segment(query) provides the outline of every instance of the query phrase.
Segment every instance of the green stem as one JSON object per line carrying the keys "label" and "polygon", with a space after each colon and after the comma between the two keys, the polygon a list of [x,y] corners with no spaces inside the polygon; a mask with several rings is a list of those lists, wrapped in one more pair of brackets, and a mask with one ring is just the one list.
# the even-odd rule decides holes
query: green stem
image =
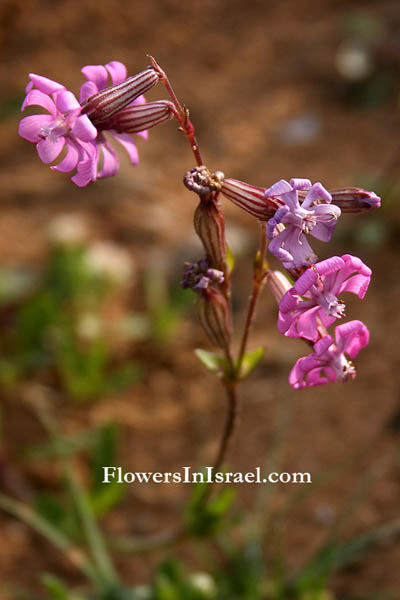
{"label": "green stem", "polygon": [[267,245],[267,241],[265,229],[265,223],[261,222],[260,225],[261,229],[260,240],[260,246],[255,258],[253,274],[253,289],[248,308],[245,325],[243,332],[238,358],[236,362],[236,377],[240,379],[240,374],[243,360],[246,352],[248,340],[252,323],[254,319],[257,302],[265,281],[266,270],[265,265],[265,254]]}
{"label": "green stem", "polygon": [[0,508],[22,521],[44,537],[57,548],[65,554],[71,563],[81,571],[90,581],[98,586],[101,582],[97,572],[90,560],[82,549],[76,547],[69,538],[64,535],[60,530],[55,527],[48,521],[35,512],[32,508],[3,494],[0,494]]}
{"label": "green stem", "polygon": [[[63,458],[62,462],[69,491],[81,523],[85,537],[93,559],[105,584],[114,584],[118,582],[118,578],[116,574],[110,558],[102,535],[95,519],[86,494],[67,460]],[[53,440],[56,441],[58,437],[58,427],[54,419],[48,410],[44,410],[40,405],[35,407],[36,413],[40,421]]]}
{"label": "green stem", "polygon": [[99,529],[95,519],[86,493],[69,465],[65,465],[65,473],[68,487],[76,509],[79,516],[87,543],[94,561],[107,584],[113,584],[118,583],[118,578],[108,553],[104,539]]}

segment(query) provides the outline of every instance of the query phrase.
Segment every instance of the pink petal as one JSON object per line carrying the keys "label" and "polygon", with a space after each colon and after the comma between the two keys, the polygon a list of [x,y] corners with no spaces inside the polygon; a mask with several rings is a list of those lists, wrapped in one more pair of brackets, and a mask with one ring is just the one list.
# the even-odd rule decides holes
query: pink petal
{"label": "pink petal", "polygon": [[136,145],[134,141],[128,134],[112,132],[113,137],[123,146],[128,153],[130,160],[132,165],[137,165],[139,161],[139,157],[138,152]]}
{"label": "pink petal", "polygon": [[71,111],[80,109],[80,105],[78,101],[73,93],[69,91],[62,91],[58,96],[56,100],[56,106],[59,112],[63,113],[67,113]]}
{"label": "pink petal", "polygon": [[68,147],[66,156],[64,158],[58,165],[52,166],[49,168],[62,172],[69,172],[73,170],[76,166],[78,162],[79,154],[78,150],[71,144],[67,142],[67,147]]}
{"label": "pink petal", "polygon": [[368,289],[370,281],[370,277],[367,277],[363,275],[359,274],[360,275],[355,275],[349,278],[340,289],[340,293],[343,292],[348,292],[356,294],[361,299],[363,299]]}
{"label": "pink petal", "polygon": [[345,263],[343,259],[337,256],[333,256],[323,261],[318,262],[315,267],[319,275],[321,276],[336,272],[344,268],[345,267]]}
{"label": "pink petal", "polygon": [[30,73],[29,77],[31,81],[38,89],[46,94],[48,94],[65,89],[66,87],[57,82],[42,76],[36,74]]}
{"label": "pink petal", "polygon": [[142,130],[144,131],[137,132],[134,134],[140,136],[142,139],[147,140],[148,138],[148,130]]}
{"label": "pink petal", "polygon": [[71,179],[78,187],[83,187],[87,185],[96,178],[96,164],[95,159],[89,158],[78,163],[77,172]]}
{"label": "pink petal", "polygon": [[89,81],[93,81],[96,86],[98,91],[103,90],[107,85],[108,77],[108,73],[106,69],[103,65],[90,65],[82,68],[81,71]]}
{"label": "pink petal", "polygon": [[268,196],[278,196],[285,193],[292,191],[292,187],[291,186],[287,181],[282,179],[273,185],[265,191],[265,195]]}
{"label": "pink petal", "polygon": [[119,166],[119,161],[117,156],[114,150],[110,144],[106,143],[101,145],[100,150],[102,153],[103,162],[101,170],[98,174],[99,178],[109,177],[114,175],[118,172]]}
{"label": "pink petal", "polygon": [[65,144],[65,139],[61,135],[54,143],[48,139],[39,141],[37,145],[37,151],[41,160],[46,164],[50,163],[58,157],[62,150]]}
{"label": "pink petal", "polygon": [[355,358],[362,348],[366,347],[369,342],[369,330],[361,321],[355,320],[336,327],[335,332],[336,343],[338,347],[339,351],[346,353],[351,359]]}
{"label": "pink petal", "polygon": [[146,100],[144,96],[142,95],[141,95],[133,101],[130,105],[130,106],[135,105],[141,105],[146,104]]}
{"label": "pink petal", "polygon": [[106,64],[106,68],[110,75],[114,86],[124,81],[127,77],[127,70],[124,64],[118,61],[111,61],[110,63]]}
{"label": "pink petal", "polygon": [[293,178],[291,179],[290,180],[290,184],[294,190],[309,190],[311,187],[311,182],[309,179],[297,178]]}
{"label": "pink petal", "polygon": [[81,115],[76,121],[74,125],[71,130],[71,132],[75,137],[80,139],[86,142],[93,140],[97,137],[97,129],[86,115]]}
{"label": "pink petal", "polygon": [[332,201],[332,197],[328,191],[324,188],[320,182],[316,182],[318,183],[313,184],[311,188],[307,194],[305,199],[302,204],[302,207],[306,209],[311,207],[314,202],[321,200],[326,203],[330,203]]}
{"label": "pink petal", "polygon": [[83,84],[82,85],[80,89],[80,102],[82,103],[87,100],[87,99],[99,91],[95,83],[91,81],[88,81]]}
{"label": "pink petal", "polygon": [[21,110],[22,112],[28,106],[40,106],[44,108],[51,114],[55,117],[57,112],[55,104],[49,96],[42,92],[38,90],[31,90],[27,95],[22,105]]}
{"label": "pink petal", "polygon": [[41,135],[41,128],[46,126],[50,124],[53,119],[52,115],[33,115],[24,118],[20,121],[19,125],[18,130],[19,135],[25,139],[31,142],[38,142],[42,139]]}

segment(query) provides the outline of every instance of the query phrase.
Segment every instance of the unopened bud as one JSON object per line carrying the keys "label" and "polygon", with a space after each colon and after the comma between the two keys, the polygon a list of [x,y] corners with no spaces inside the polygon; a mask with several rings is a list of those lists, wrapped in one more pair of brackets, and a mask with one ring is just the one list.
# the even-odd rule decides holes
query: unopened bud
{"label": "unopened bud", "polygon": [[159,76],[153,68],[149,68],[144,71],[114,86],[109,87],[98,92],[87,99],[82,106],[82,114],[86,114],[95,126],[109,119],[119,111],[123,109],[134,100],[154,86],[159,80]]}
{"label": "unopened bud", "polygon": [[332,197],[332,204],[338,205],[343,213],[350,213],[365,212],[381,207],[381,198],[371,191],[360,188],[354,188],[350,187],[348,188],[328,190]]}
{"label": "unopened bud", "polygon": [[225,265],[226,257],[225,224],[223,214],[213,200],[207,201],[202,200],[199,204],[194,215],[194,227],[196,232],[203,244],[207,259],[210,264],[210,267],[225,272]]}
{"label": "unopened bud", "polygon": [[228,178],[223,181],[221,189],[221,193],[235,204],[247,212],[259,219],[264,220],[268,219],[274,215],[276,211],[282,203],[276,198],[265,198],[265,188],[258,187],[233,179]]}
{"label": "unopened bud", "polygon": [[278,304],[286,292],[293,287],[293,283],[280,271],[268,271],[266,281]]}
{"label": "unopened bud", "polygon": [[113,117],[101,123],[98,129],[103,130],[107,130],[111,129],[121,133],[127,133],[131,134],[143,131],[170,120],[173,116],[173,106],[172,102],[163,100],[144,104],[129,106],[116,113]]}
{"label": "unopened bud", "polygon": [[227,348],[230,343],[232,329],[231,325],[230,314],[228,303],[224,296],[216,289],[209,287],[201,294],[199,301],[199,314],[202,325],[212,343],[221,348]]}
{"label": "unopened bud", "polygon": [[[381,207],[381,198],[371,191],[360,188],[352,187],[347,188],[329,190],[329,192],[332,197],[332,203],[340,208],[343,213],[356,213],[365,212]],[[304,199],[308,191],[299,190],[298,195],[300,199]]]}
{"label": "unopened bud", "polygon": [[195,263],[186,262],[184,265],[184,270],[183,277],[181,284],[184,289],[190,289],[200,294],[212,284],[220,284],[224,282],[224,273],[216,269],[210,268],[208,261],[203,259]]}

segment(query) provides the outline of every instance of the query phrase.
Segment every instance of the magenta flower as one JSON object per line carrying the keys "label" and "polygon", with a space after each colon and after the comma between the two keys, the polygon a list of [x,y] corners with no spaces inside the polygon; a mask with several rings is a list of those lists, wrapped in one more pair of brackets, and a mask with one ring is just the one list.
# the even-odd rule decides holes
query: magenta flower
{"label": "magenta flower", "polygon": [[318,263],[309,268],[299,278],[291,289],[284,294],[279,304],[278,330],[289,337],[301,337],[315,342],[319,336],[318,328],[322,325],[326,328],[332,324],[335,320],[345,315],[345,304],[337,296],[343,292],[350,292],[356,294],[361,300],[365,295],[370,282],[372,271],[359,258],[349,255],[345,255],[340,258],[336,256]]}
{"label": "magenta flower", "polygon": [[340,381],[345,382],[356,376],[356,370],[351,360],[355,358],[361,349],[367,346],[369,342],[369,332],[366,326],[360,321],[355,320],[343,324],[335,328],[335,343],[331,336],[327,335],[314,344],[314,352],[305,357],[300,358],[295,364],[289,376],[289,383],[296,389],[300,389]]}
{"label": "magenta flower", "polygon": [[[87,80],[81,87],[80,96],[80,101],[82,104],[90,97],[107,87],[109,75],[114,86],[119,84],[126,80],[127,72],[125,65],[117,61],[112,61],[104,66],[100,65],[94,65],[86,66],[81,69]],[[112,176],[116,174],[119,168],[119,159],[113,147],[107,139],[101,129],[101,124],[98,125],[98,134],[94,142],[96,179]],[[137,165],[139,161],[138,151],[135,142],[129,134],[125,133],[119,133],[115,130],[109,128],[107,132],[112,138],[123,146],[128,154],[132,165]],[[134,104],[145,104],[144,96],[140,96],[128,105],[131,106]],[[147,140],[147,131],[141,131],[136,133]]]}
{"label": "magenta flower", "polygon": [[31,142],[35,143],[39,157],[46,165],[57,159],[66,146],[66,154],[59,164],[50,168],[63,172],[71,172],[76,168],[77,172],[71,179],[79,186],[84,186],[92,179],[94,174],[92,169],[94,148],[90,142],[97,137],[97,130],[86,115],[81,115],[81,107],[74,95],[59,83],[35,74],[30,74],[30,82],[26,89],[27,95],[20,110],[24,111],[27,106],[39,106],[45,109],[48,114],[31,115],[22,119],[18,129],[19,135]]}
{"label": "magenta flower", "polygon": [[[317,257],[313,252],[306,238],[307,233],[322,241],[329,241],[341,212],[339,207],[330,204],[332,199],[328,191],[319,183],[312,185],[309,180],[294,178],[289,182],[281,180],[265,191],[265,198],[276,197],[285,204],[278,208],[272,218],[268,220],[267,231],[267,237],[272,240],[269,245],[270,252],[279,258],[286,269],[294,269],[312,264],[316,261]],[[298,194],[299,190],[309,191],[300,205]]]}

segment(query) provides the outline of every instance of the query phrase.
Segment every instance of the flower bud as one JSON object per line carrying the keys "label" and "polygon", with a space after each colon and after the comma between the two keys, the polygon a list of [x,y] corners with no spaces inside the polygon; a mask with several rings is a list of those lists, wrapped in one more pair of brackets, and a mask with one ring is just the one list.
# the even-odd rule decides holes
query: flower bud
{"label": "flower bud", "polygon": [[230,312],[227,299],[217,290],[208,286],[201,295],[199,301],[199,314],[202,325],[212,343],[221,348],[225,348],[229,346],[231,337],[232,329],[230,317]]}
{"label": "flower bud", "polygon": [[100,123],[109,119],[119,111],[123,109],[134,100],[154,86],[159,81],[159,76],[153,68],[149,68],[144,71],[127,79],[120,83],[102,90],[91,96],[83,103],[81,113],[87,115],[95,126]]}
{"label": "flower bud", "polygon": [[[354,213],[365,212],[381,207],[381,198],[371,191],[360,188],[352,187],[330,190],[329,191],[332,197],[332,203],[340,208],[343,213]],[[299,191],[299,197],[305,197],[306,192]]]}
{"label": "flower bud", "polygon": [[103,130],[114,130],[120,133],[127,133],[131,134],[143,131],[169,120],[173,117],[172,102],[163,100],[144,104],[129,106],[116,113],[113,117],[101,123],[98,129]]}
{"label": "flower bud", "polygon": [[206,257],[211,267],[219,270],[225,273],[226,250],[225,231],[225,224],[223,214],[213,200],[201,200],[194,214],[194,227],[196,232],[203,244],[206,253]]}
{"label": "flower bud", "polygon": [[191,289],[195,292],[200,294],[212,284],[220,284],[224,282],[224,272],[209,267],[208,261],[203,259],[195,263],[190,263],[188,262],[184,263],[184,272],[181,284],[184,289]]}
{"label": "flower bud", "polygon": [[235,204],[260,220],[266,220],[273,216],[282,203],[277,198],[269,197],[265,197],[265,189],[260,187],[256,187],[238,180],[228,178],[223,181],[221,189],[221,193]]}

